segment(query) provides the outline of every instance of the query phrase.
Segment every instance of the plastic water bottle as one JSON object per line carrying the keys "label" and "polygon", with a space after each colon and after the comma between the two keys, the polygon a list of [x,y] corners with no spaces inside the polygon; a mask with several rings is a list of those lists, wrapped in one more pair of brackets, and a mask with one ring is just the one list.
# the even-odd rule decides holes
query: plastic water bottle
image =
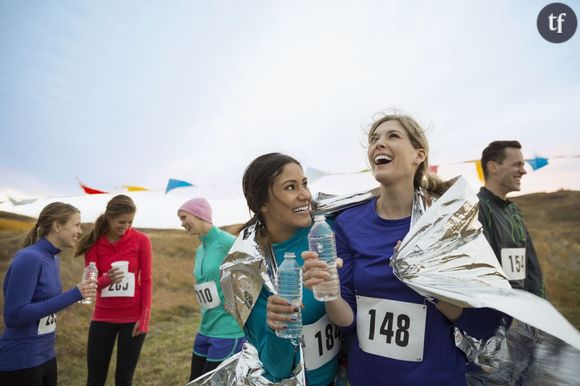
{"label": "plastic water bottle", "polygon": [[[90,262],[88,266],[87,265],[83,271],[82,278],[83,281],[91,280],[89,281],[95,281],[96,283],[98,276],[98,270],[96,266],[95,262]],[[88,298],[83,298],[80,302],[80,303],[85,304],[92,304],[93,300],[91,297],[86,297]]]}
{"label": "plastic water bottle", "polygon": [[337,255],[335,237],[334,233],[330,226],[326,223],[324,215],[316,215],[314,219],[315,222],[310,231],[308,237],[310,250],[318,253],[320,260],[327,262],[329,276],[327,280],[313,287],[314,298],[319,301],[329,301],[334,300],[338,297],[340,288],[336,265],[336,259]]}
{"label": "plastic water bottle", "polygon": [[288,327],[283,330],[275,331],[279,337],[290,339],[296,344],[302,335],[302,318],[301,313],[302,291],[302,272],[301,268],[296,261],[295,253],[289,252],[284,253],[284,260],[278,269],[278,289],[279,295],[287,301],[291,305],[298,308],[298,312],[292,313],[293,320],[285,323]]}

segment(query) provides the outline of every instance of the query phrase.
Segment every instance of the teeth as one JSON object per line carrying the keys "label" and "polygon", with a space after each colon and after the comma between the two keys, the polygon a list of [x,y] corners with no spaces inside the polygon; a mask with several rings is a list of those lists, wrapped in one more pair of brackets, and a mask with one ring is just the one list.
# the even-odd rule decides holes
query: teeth
{"label": "teeth", "polygon": [[293,212],[296,213],[301,213],[309,210],[309,206],[307,205],[305,206],[293,209]]}
{"label": "teeth", "polygon": [[375,164],[386,164],[391,162],[392,161],[392,157],[382,154],[378,154],[380,155],[376,155],[374,159]]}

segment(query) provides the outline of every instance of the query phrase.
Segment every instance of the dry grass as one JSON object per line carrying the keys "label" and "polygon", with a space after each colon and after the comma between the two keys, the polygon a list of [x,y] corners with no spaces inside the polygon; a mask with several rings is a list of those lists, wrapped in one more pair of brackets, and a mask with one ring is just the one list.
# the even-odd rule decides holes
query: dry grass
{"label": "dry grass", "polygon": [[515,203],[521,206],[527,226],[532,236],[544,275],[547,294],[548,298],[573,325],[580,329],[580,310],[578,300],[580,289],[580,192],[574,191],[561,191],[548,194],[543,193],[533,194],[514,198]]}
{"label": "dry grass", "polygon": [[[195,249],[199,242],[183,231],[165,230],[144,230],[151,237],[153,248],[153,270],[154,274],[152,319],[150,325],[150,331],[146,339],[134,379],[134,385],[184,385],[188,377],[193,340],[199,324],[199,312],[192,289],[193,283],[192,275]],[[92,312],[92,306],[76,304],[61,312],[58,317],[57,350],[59,366],[59,385],[68,386],[82,385],[86,379],[86,338]],[[25,233],[20,226],[10,230],[0,230],[0,276],[3,278],[11,258],[21,246]],[[77,284],[80,279],[84,264],[83,257],[71,257],[71,251],[66,251],[61,254],[61,276],[64,290]],[[114,385],[114,380],[115,356],[113,356],[106,385]],[[3,319],[0,323],[0,331],[4,328]],[[0,307],[3,307],[3,296],[0,300]]]}
{"label": "dry grass", "polygon": [[[134,385],[184,385],[189,372],[191,348],[199,321],[199,314],[192,289],[193,281],[192,274],[195,249],[198,243],[183,231],[146,229],[145,232],[152,238],[154,283],[152,318],[150,328],[136,372]],[[543,268],[549,299],[576,327],[580,327],[580,310],[578,306],[578,294],[580,290],[580,215],[580,192],[557,192],[549,194],[537,194],[519,197],[514,200],[521,206]],[[85,360],[87,332],[92,310],[90,306],[76,304],[59,313],[58,321],[57,348],[59,367],[59,386],[75,386],[83,384],[86,378],[86,365]],[[31,219],[0,213],[0,224],[8,224],[4,228],[0,225],[0,275],[3,279],[11,257],[21,245],[25,232],[32,224]],[[83,267],[83,259],[70,257],[70,252],[62,254],[61,274],[64,288],[69,288],[78,283]],[[112,358],[107,385],[114,385],[115,356]],[[239,226],[225,228],[235,235],[239,230]],[[0,308],[3,304],[3,297],[0,297]],[[0,330],[4,321],[0,320]]]}

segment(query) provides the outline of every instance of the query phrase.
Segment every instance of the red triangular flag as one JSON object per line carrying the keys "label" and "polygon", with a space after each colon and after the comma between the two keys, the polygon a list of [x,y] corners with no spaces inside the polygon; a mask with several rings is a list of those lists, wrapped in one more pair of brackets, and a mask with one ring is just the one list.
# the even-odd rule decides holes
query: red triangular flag
{"label": "red triangular flag", "polygon": [[77,179],[79,182],[80,186],[84,191],[87,194],[107,194],[107,192],[96,189],[91,188],[85,185],[77,178]]}

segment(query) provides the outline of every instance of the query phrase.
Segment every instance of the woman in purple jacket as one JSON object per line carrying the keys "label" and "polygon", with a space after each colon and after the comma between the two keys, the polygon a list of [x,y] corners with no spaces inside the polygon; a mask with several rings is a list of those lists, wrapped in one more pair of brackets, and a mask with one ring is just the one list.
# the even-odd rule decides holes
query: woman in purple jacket
{"label": "woman in purple jacket", "polygon": [[[454,344],[453,327],[457,326],[476,337],[492,336],[503,314],[489,309],[461,309],[443,301],[433,304],[396,278],[389,261],[398,242],[403,239],[410,229],[413,203],[416,191],[420,189],[428,195],[440,196],[448,186],[428,173],[428,144],[423,130],[412,117],[401,115],[386,115],[372,124],[368,136],[368,159],[375,178],[380,184],[378,197],[343,212],[336,219],[335,226],[338,256],[344,261],[340,271],[341,295],[337,300],[326,302],[326,310],[331,320],[342,328],[343,334],[351,336],[348,351],[348,373],[351,386],[376,385],[398,385],[465,386],[466,357]],[[304,266],[305,285],[310,286],[317,284],[327,276],[323,270],[311,270],[325,266],[312,251],[303,255],[307,261]]]}
{"label": "woman in purple jacket", "polygon": [[79,210],[68,204],[57,202],[48,205],[42,210],[37,222],[27,235],[22,249],[17,252],[6,274],[3,287],[4,293],[4,322],[6,327],[0,339],[0,385],[21,386],[57,386],[57,368],[55,348],[56,313],[85,297],[94,297],[96,293],[96,282],[83,281],[68,291],[62,292],[60,277],[58,253],[64,248],[73,248],[82,232]]}

